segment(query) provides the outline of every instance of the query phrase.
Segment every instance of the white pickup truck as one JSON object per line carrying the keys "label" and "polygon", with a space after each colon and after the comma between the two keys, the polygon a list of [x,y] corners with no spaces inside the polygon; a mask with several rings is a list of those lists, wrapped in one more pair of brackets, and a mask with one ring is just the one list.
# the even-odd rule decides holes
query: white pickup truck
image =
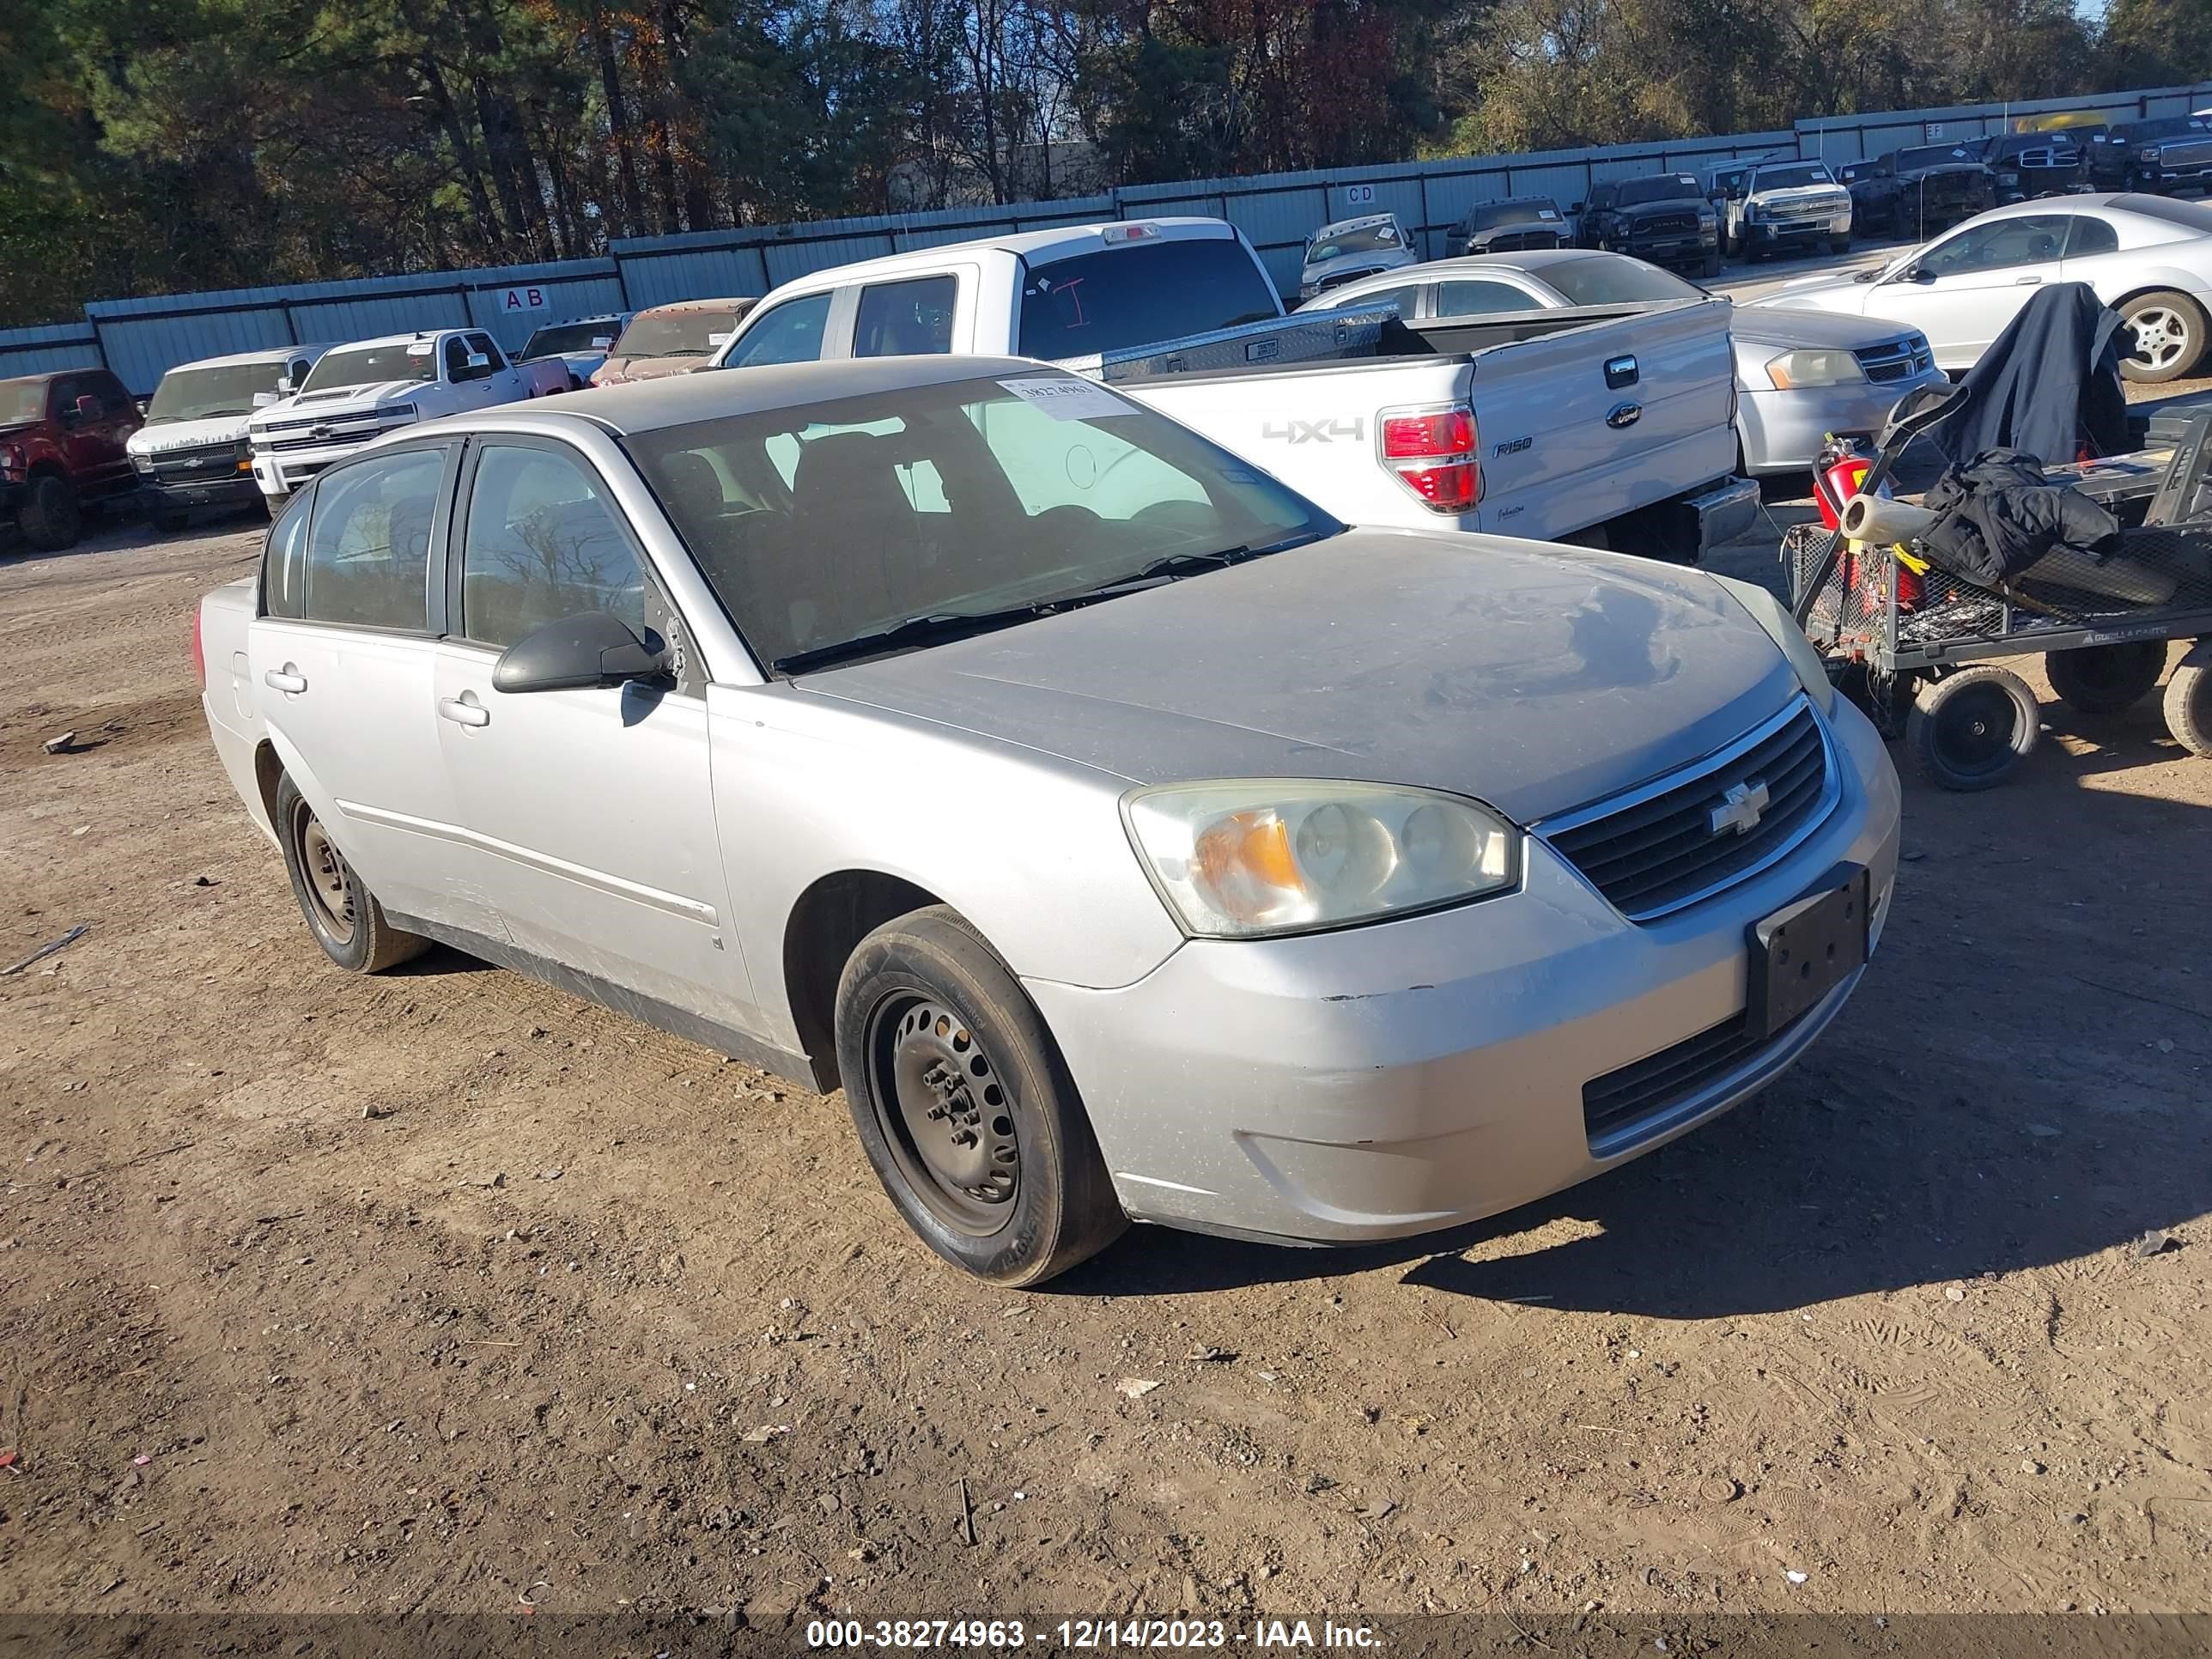
{"label": "white pickup truck", "polygon": [[1735,385],[1727,301],[1692,301],[1669,307],[1606,307],[1373,325],[1372,308],[1285,315],[1263,265],[1238,231],[1218,219],[1167,218],[1037,231],[920,251],[809,274],[769,293],[708,365],[736,368],[828,358],[947,353],[1040,358],[1116,386],[1288,482],[1347,523],[1583,540],[1686,562],[1748,530],[1759,510],[1756,485],[1735,477]]}
{"label": "white pickup truck", "polygon": [[353,343],[328,350],[289,397],[254,414],[248,427],[255,482],[274,508],[315,474],[377,437],[421,420],[568,391],[571,382],[568,368],[558,358],[511,365],[491,337],[478,330],[424,331]]}

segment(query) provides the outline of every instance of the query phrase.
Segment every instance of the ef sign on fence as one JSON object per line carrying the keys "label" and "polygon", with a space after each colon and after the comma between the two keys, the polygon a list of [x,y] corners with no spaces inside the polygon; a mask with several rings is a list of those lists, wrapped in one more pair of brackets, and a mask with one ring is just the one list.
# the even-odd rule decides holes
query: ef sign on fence
{"label": "ef sign on fence", "polygon": [[544,289],[534,286],[509,287],[502,291],[499,312],[503,315],[546,312],[550,307]]}

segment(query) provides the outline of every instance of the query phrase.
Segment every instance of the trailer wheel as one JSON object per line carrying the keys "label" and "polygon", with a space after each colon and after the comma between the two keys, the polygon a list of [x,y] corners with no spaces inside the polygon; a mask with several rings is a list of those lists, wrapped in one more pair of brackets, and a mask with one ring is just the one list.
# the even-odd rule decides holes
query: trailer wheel
{"label": "trailer wheel", "polygon": [[2199,641],[2185,655],[2167,684],[2163,710],[2166,722],[2174,738],[2194,755],[2212,759],[2212,639]]}
{"label": "trailer wheel", "polygon": [[2074,709],[2087,714],[2115,714],[2134,705],[2155,687],[2164,669],[2167,649],[2165,641],[2139,641],[2049,653],[2045,657],[2045,672],[2057,695]]}
{"label": "trailer wheel", "polygon": [[1981,665],[1963,668],[1938,680],[1923,684],[1917,691],[1906,729],[1907,744],[1921,772],[1939,787],[1962,792],[1984,790],[2004,781],[2035,746],[2040,735],[2039,706],[2030,687],[2016,674],[1995,665]]}

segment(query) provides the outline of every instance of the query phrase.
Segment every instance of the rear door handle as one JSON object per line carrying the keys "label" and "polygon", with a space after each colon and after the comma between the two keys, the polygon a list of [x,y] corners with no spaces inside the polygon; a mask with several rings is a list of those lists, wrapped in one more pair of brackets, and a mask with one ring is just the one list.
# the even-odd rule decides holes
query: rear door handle
{"label": "rear door handle", "polygon": [[438,706],[441,717],[465,726],[482,727],[489,724],[490,712],[478,702],[473,692],[464,692],[459,699],[441,699]]}
{"label": "rear door handle", "polygon": [[2015,285],[2026,286],[2030,285],[2039,285],[2043,279],[2039,276],[2024,276],[2015,279]]}
{"label": "rear door handle", "polygon": [[289,694],[303,693],[307,688],[307,682],[305,677],[298,672],[295,665],[288,662],[281,671],[274,669],[264,672],[264,684],[274,690]]}

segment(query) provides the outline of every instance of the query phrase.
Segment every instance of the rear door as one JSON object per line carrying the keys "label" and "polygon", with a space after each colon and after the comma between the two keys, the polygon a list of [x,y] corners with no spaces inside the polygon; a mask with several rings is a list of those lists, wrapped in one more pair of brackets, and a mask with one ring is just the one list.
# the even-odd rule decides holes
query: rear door
{"label": "rear door", "polygon": [[424,441],[380,453],[330,470],[316,480],[308,507],[289,511],[264,562],[260,610],[246,633],[250,691],[284,768],[333,841],[392,915],[459,924],[453,839],[455,812],[438,749],[432,703],[433,667],[442,606],[432,580],[434,545],[444,537],[455,445]]}
{"label": "rear door", "polygon": [[435,741],[460,818],[473,876],[492,896],[514,945],[536,960],[728,1023],[746,994],[741,956],[728,927],[729,905],[714,826],[704,684],[685,682],[507,694],[493,688],[493,670],[501,650],[541,624],[589,611],[611,613],[640,634],[681,638],[680,625],[606,483],[580,453],[557,441],[497,435],[473,444],[461,495],[447,593],[448,635],[434,649]]}

